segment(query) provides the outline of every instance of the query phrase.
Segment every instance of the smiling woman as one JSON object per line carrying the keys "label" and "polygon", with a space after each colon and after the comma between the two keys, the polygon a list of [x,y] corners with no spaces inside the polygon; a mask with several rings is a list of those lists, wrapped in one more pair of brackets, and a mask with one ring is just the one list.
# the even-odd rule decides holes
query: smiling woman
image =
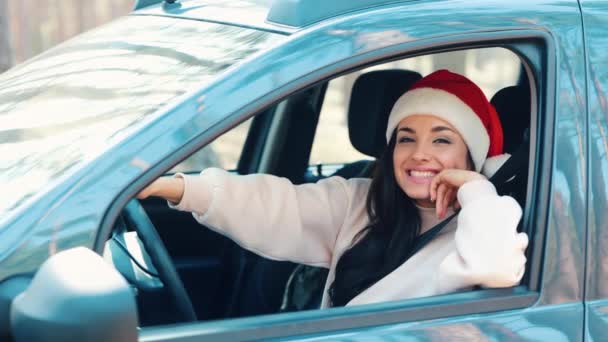
{"label": "smiling woman", "polygon": [[0,220],[8,219],[16,208],[33,195],[42,193],[60,178],[67,176],[126,137],[131,132],[138,129],[145,119],[190,89],[208,83],[214,76],[253,53],[277,41],[280,36],[265,32],[198,22],[141,16],[133,16],[119,20],[83,35],[47,52],[38,58],[13,69],[0,76],[0,171],[0,188],[13,195],[0,197]]}
{"label": "smiling woman", "polygon": [[[267,175],[236,176],[219,169],[206,169],[198,176],[179,174],[174,178],[159,178],[139,194],[139,198],[157,196],[167,199],[173,208],[193,213],[198,222],[230,237],[244,247],[266,257],[328,268],[329,272],[323,293],[322,307],[372,303],[448,293],[477,286],[508,287],[518,284],[524,273],[528,240],[526,233],[516,233],[522,210],[513,197],[499,197],[493,185],[480,173],[486,164],[502,163],[509,156],[502,155],[502,130],[497,113],[478,86],[463,76],[444,70],[439,70],[417,81],[396,102],[389,116],[386,131],[387,146],[380,159],[373,179],[331,177],[314,184],[295,185],[285,179]],[[450,220],[442,233],[418,251],[415,242],[450,213],[456,213],[456,195],[460,207],[458,222]]]}

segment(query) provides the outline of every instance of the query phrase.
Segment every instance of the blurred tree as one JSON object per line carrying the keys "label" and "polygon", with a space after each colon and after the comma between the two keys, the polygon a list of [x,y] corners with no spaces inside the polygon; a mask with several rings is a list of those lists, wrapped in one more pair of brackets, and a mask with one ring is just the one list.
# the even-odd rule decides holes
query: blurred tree
{"label": "blurred tree", "polygon": [[12,66],[13,62],[13,54],[11,44],[8,6],[8,0],[0,0],[0,73],[3,72]]}
{"label": "blurred tree", "polygon": [[18,1],[0,0],[0,73],[15,64],[30,58],[76,35],[112,20],[120,16],[128,14],[133,6],[134,0],[98,0],[94,1],[76,0],[22,0]]}

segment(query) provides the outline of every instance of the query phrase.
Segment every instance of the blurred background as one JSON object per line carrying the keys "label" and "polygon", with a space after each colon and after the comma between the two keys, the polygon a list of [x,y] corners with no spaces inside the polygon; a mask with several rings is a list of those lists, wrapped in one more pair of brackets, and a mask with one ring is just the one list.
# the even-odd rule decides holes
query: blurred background
{"label": "blurred background", "polygon": [[97,0],[93,1],[81,0],[0,0],[0,73],[14,65],[30,58],[80,33],[128,13],[133,7],[134,0]]}

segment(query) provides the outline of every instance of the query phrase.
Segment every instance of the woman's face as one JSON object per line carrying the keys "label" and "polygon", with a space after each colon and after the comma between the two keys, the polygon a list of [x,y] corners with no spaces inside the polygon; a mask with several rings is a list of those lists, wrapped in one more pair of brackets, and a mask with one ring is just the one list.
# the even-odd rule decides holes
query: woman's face
{"label": "woman's face", "polygon": [[463,139],[454,127],[447,122],[437,117],[429,115],[413,115],[402,120],[397,127],[397,132],[393,156],[394,172],[396,180],[401,189],[421,207],[433,207],[434,203],[430,201],[430,193],[429,188],[432,178],[443,169],[473,169],[469,163],[467,147]]}

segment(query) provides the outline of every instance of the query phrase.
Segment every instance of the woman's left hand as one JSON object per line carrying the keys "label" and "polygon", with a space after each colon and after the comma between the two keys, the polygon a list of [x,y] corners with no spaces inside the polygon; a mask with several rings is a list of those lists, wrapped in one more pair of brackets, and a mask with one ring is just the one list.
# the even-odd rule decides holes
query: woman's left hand
{"label": "woman's left hand", "polygon": [[473,171],[457,169],[444,169],[434,177],[430,185],[430,199],[435,202],[437,217],[443,219],[447,213],[447,209],[456,199],[456,195],[459,188],[466,183],[474,180],[487,179],[481,174]]}

